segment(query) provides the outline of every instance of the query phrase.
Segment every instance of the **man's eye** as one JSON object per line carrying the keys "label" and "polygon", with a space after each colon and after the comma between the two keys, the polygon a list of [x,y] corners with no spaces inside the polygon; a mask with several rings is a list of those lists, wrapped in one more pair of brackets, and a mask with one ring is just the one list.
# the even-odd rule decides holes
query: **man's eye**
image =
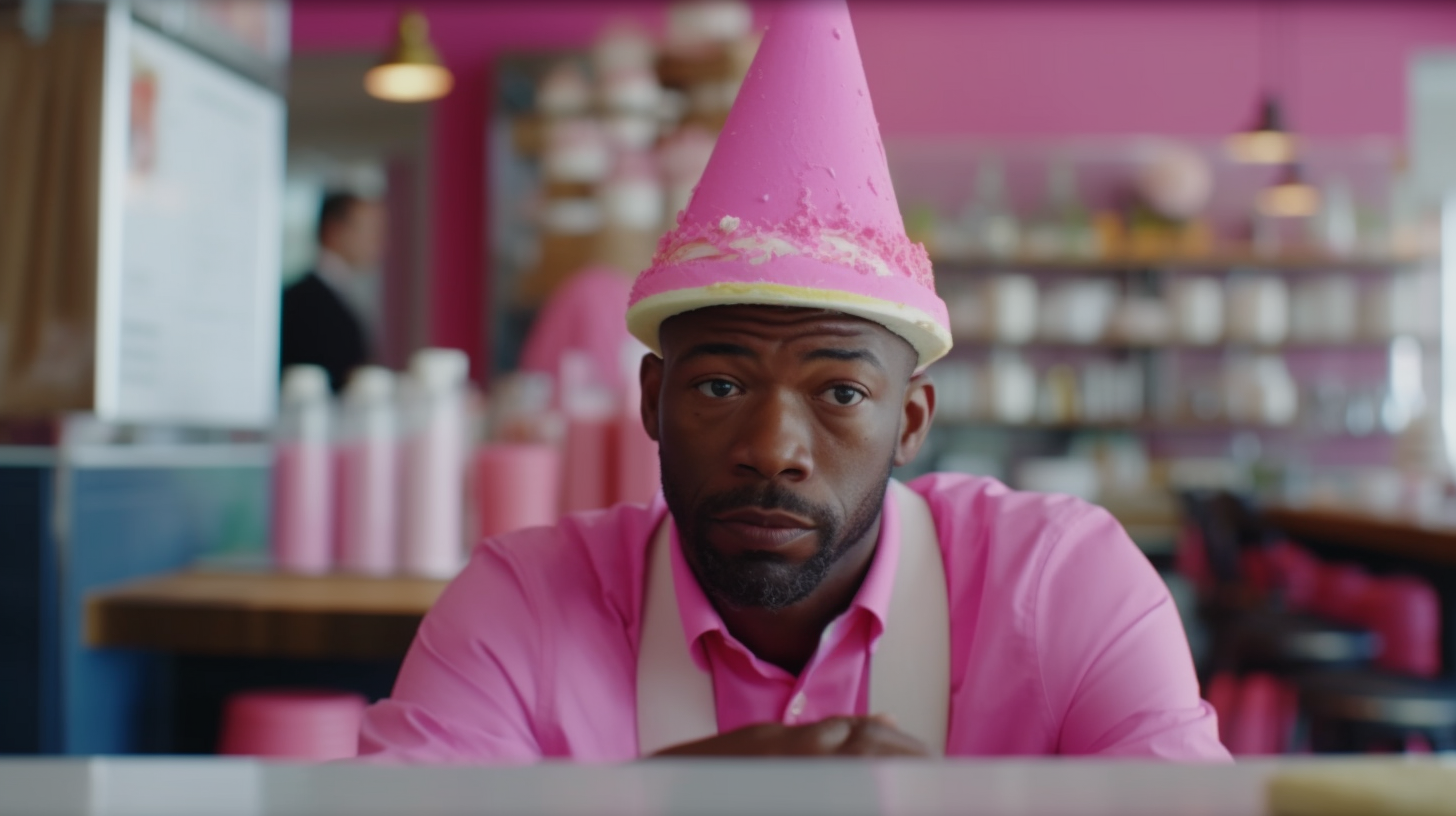
{"label": "man's eye", "polygon": [[715,398],[725,398],[734,395],[738,390],[737,386],[728,381],[719,379],[705,381],[696,387],[700,392],[707,396]]}
{"label": "man's eye", "polygon": [[841,406],[851,406],[857,404],[865,398],[865,394],[860,390],[850,386],[841,385],[828,389],[826,394],[832,403]]}

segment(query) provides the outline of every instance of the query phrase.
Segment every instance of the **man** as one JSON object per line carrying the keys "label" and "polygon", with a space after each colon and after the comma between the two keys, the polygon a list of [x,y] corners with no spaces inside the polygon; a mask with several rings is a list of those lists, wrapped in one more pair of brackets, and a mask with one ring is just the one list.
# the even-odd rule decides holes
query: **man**
{"label": "man", "polygon": [[848,12],[842,2],[780,5],[694,199],[632,292],[628,328],[655,352],[642,362],[643,422],[659,446],[664,494],[648,506],[624,505],[484,542],[422,624],[390,698],[367,712],[359,740],[364,757],[417,762],[623,761],[650,755],[1011,755],[1088,754],[1226,761],[1211,709],[1201,701],[1176,610],[1154,571],[1109,514],[1072,498],[1012,492],[993,480],[957,475],[931,475],[906,486],[890,480],[891,468],[916,458],[935,410],[935,388],[923,369],[950,349],[948,322],[923,249],[906,240],[878,138]]}
{"label": "man", "polygon": [[370,288],[374,282],[368,277],[378,266],[382,253],[384,225],[381,205],[346,192],[332,192],[323,197],[318,226],[319,258],[315,269],[284,289],[281,319],[281,367],[297,364],[316,364],[326,369],[334,392],[342,389],[352,369],[369,361],[368,317],[372,310]]}

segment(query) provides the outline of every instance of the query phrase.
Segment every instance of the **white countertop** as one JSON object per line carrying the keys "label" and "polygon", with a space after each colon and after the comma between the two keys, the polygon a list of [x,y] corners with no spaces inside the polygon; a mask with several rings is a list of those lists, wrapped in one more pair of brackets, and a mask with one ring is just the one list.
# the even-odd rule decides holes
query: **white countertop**
{"label": "white countertop", "polygon": [[525,768],[391,767],[351,764],[304,766],[219,758],[127,758],[19,758],[0,760],[0,814],[87,816],[428,816],[443,814],[553,816],[650,814],[662,816],[763,816],[886,814],[901,816],[964,814],[1102,816],[1257,816],[1265,813],[1265,783],[1274,771],[1361,760],[1260,761],[1230,766],[1188,766],[1125,761],[1023,760],[923,762],[675,760],[616,766],[539,765]]}

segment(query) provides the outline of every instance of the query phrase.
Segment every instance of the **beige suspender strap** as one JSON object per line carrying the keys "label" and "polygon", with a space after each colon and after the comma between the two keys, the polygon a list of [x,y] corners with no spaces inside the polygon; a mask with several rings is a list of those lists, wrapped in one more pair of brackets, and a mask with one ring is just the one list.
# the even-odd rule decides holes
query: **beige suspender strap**
{"label": "beige suspender strap", "polygon": [[[869,698],[870,713],[889,714],[900,729],[924,741],[935,757],[944,754],[948,721],[950,648],[948,598],[943,562],[931,511],[922,497],[895,480],[890,483],[899,520],[900,551],[885,630],[876,645],[871,662]],[[678,607],[671,566],[671,516],[666,517],[655,533],[649,547],[637,684],[637,711],[639,755],[646,756],[671,746],[718,734],[715,700],[711,676],[697,667],[688,649]]]}
{"label": "beige suspender strap", "polygon": [[711,676],[699,668],[689,652],[678,606],[672,572],[671,551],[671,517],[668,513],[653,536],[650,546],[638,662],[637,697],[639,756],[647,756],[668,747],[709,737],[718,733],[715,700]]}
{"label": "beige suspender strap", "polygon": [[900,550],[885,629],[874,649],[871,661],[868,714],[889,714],[900,729],[924,742],[934,757],[944,755],[948,725],[950,682],[950,637],[948,593],[942,554],[929,505],[920,495],[894,479],[890,484],[899,518]]}

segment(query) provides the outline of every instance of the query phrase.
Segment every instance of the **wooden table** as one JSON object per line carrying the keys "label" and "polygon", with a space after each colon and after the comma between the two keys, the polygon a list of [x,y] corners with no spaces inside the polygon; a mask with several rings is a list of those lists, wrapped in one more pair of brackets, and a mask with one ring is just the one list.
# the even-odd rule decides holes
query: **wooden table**
{"label": "wooden table", "polygon": [[152,578],[101,591],[87,598],[85,636],[90,646],[143,649],[195,655],[335,659],[402,659],[422,618],[445,587],[445,581],[416,578],[373,578],[339,575],[313,577],[265,573],[191,571]]}
{"label": "wooden table", "polygon": [[1263,510],[1263,520],[1298,540],[1309,540],[1368,550],[1382,554],[1434,564],[1456,566],[1456,527],[1422,523],[1395,516],[1387,516],[1325,508],[1305,508],[1273,506]]}
{"label": "wooden table", "polygon": [[1262,510],[1263,521],[1299,542],[1309,545],[1322,557],[1360,562],[1379,570],[1415,574],[1429,581],[1439,595],[1442,608],[1442,674],[1456,680],[1456,527],[1416,521],[1401,517],[1319,507],[1270,506]]}

